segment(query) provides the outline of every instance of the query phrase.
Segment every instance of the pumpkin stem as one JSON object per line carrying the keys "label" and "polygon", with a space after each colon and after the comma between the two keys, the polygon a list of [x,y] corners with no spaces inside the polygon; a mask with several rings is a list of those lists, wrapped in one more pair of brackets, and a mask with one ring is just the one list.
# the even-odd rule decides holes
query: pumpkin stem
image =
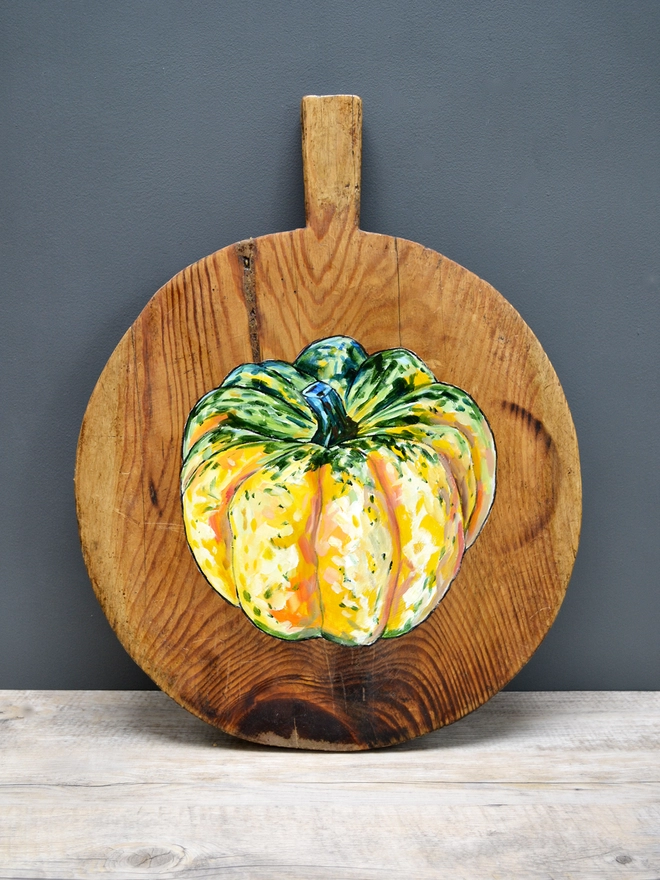
{"label": "pumpkin stem", "polygon": [[357,424],[349,418],[339,395],[332,386],[322,381],[317,381],[310,385],[301,392],[314,412],[318,426],[317,430],[311,442],[327,447],[333,446],[347,440],[353,439],[357,434]]}

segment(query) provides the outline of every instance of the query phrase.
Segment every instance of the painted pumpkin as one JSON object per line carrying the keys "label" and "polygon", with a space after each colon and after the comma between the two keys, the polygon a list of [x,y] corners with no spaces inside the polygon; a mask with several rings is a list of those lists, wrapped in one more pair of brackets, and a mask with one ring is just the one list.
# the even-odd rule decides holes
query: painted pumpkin
{"label": "painted pumpkin", "polygon": [[440,601],[459,570],[464,551],[475,540],[490,510],[495,490],[495,445],[487,421],[471,397],[455,386],[440,383],[419,357],[402,348],[368,355],[355,340],[340,336],[318,341],[306,348],[292,364],[273,360],[238,366],[219,387],[202,397],[191,412],[184,430],[182,496],[186,536],[199,568],[214,589],[230,603],[240,606],[258,628],[282,639],[322,637],[347,645],[367,645],[379,638],[399,637],[423,621]]}

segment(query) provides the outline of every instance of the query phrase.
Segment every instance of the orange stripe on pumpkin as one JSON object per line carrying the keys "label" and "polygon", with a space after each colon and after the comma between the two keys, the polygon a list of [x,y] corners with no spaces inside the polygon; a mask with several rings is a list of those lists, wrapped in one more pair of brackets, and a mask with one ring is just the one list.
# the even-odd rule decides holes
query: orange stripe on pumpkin
{"label": "orange stripe on pumpkin", "polygon": [[188,448],[192,448],[199,439],[207,433],[220,425],[228,417],[226,413],[222,413],[206,419],[196,427],[190,436],[188,442]]}

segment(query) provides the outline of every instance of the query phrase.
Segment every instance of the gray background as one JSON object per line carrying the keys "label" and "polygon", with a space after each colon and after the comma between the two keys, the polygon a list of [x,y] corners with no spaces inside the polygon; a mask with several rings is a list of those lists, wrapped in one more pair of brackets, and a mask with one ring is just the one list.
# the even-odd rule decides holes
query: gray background
{"label": "gray background", "polygon": [[516,307],[538,336],[559,374],[572,410],[580,442],[584,485],[583,535],[574,575],[560,615],[539,651],[511,686],[523,689],[660,689],[658,497],[660,221],[660,2],[459,3],[453,2],[144,2],[6,2],[0,4],[1,256],[0,323],[1,341],[0,688],[143,688],[152,684],[124,653],[95,601],[79,551],[71,478],[79,426],[93,385],[117,342],[156,289],[184,266],[234,241],[304,224],[298,118],[302,94],[357,93],[364,100],[363,228],[408,238],[439,250],[491,282]]}

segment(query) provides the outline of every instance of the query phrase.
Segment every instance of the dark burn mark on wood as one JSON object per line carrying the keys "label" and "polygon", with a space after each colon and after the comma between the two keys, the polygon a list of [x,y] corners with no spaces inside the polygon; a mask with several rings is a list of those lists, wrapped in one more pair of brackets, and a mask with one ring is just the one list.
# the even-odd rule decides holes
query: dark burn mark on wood
{"label": "dark burn mark on wood", "polygon": [[202,694],[197,694],[190,700],[190,704],[194,707],[195,711],[209,723],[221,726],[220,719],[220,713],[216,704],[208,697]]}
{"label": "dark burn mark on wood", "polygon": [[502,403],[502,408],[509,411],[516,417],[524,421],[537,437],[540,435],[548,451],[554,443],[551,436],[541,421],[534,416],[530,411],[511,401],[504,400]]}
{"label": "dark burn mark on wood", "polygon": [[[535,491],[537,500],[537,514],[526,522],[521,521],[516,535],[508,548],[512,550],[531,542],[546,529],[555,514],[562,477],[559,454],[552,437],[542,422],[527,409],[511,401],[502,400],[502,409],[509,412],[528,427],[537,439],[544,464],[536,466],[541,468],[538,485],[530,484],[527,491]],[[522,461],[519,466],[523,467]]]}
{"label": "dark burn mark on wood", "polygon": [[[327,681],[314,683],[307,682],[298,675],[278,675],[245,693],[229,704],[226,699],[219,712],[206,705],[206,697],[195,692],[192,701],[201,715],[234,735],[258,742],[299,747],[341,748],[350,750],[391,745],[406,737],[410,725],[414,736],[426,731],[416,714],[409,711],[409,694],[406,686],[389,682],[385,688],[381,680],[373,681],[372,663],[360,661],[355,668],[356,651],[340,646],[331,646],[341,649],[329,667]],[[210,698],[210,704],[218,706],[218,699]],[[295,648],[304,646],[290,643],[287,647]]]}
{"label": "dark burn mark on wood", "polygon": [[255,363],[261,360],[259,333],[259,322],[257,304],[254,264],[256,252],[256,246],[253,238],[235,244],[236,252],[243,266],[243,294],[248,313],[248,325],[252,359]]}
{"label": "dark burn mark on wood", "polygon": [[527,525],[523,530],[521,538],[521,544],[525,544],[532,541],[545,530],[554,515],[557,503],[557,496],[554,491],[547,496],[546,502],[538,516]]}
{"label": "dark burn mark on wood", "polygon": [[249,739],[263,738],[270,734],[285,740],[301,740],[311,742],[354,743],[355,739],[349,727],[329,711],[313,703],[299,699],[276,698],[256,703],[239,721],[239,733]]}

